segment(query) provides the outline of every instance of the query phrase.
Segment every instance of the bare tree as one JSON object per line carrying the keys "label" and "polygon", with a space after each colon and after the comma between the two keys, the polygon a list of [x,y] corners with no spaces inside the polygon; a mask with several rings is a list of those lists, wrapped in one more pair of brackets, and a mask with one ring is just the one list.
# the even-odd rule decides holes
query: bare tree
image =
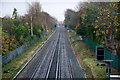
{"label": "bare tree", "polygon": [[31,35],[33,35],[33,22],[36,26],[37,25],[37,27],[41,27],[39,26],[38,25],[42,25],[40,23],[41,13],[40,15],[41,11],[41,6],[39,2],[33,2],[31,3],[32,4],[28,3],[29,8],[28,11],[28,15],[30,16],[31,30]]}

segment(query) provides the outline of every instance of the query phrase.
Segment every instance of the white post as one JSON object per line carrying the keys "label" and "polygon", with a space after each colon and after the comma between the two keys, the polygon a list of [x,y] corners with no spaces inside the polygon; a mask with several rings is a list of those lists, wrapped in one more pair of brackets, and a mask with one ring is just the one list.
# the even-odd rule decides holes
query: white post
{"label": "white post", "polygon": [[33,31],[32,20],[32,15],[31,17],[31,36],[33,36]]}

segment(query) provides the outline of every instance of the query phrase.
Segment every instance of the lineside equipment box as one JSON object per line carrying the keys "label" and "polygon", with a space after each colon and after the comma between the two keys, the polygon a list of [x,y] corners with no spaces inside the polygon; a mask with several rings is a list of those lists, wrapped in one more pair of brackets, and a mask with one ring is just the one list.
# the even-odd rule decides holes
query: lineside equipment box
{"label": "lineside equipment box", "polygon": [[96,59],[99,61],[103,61],[104,59],[104,48],[100,47],[97,47],[96,52]]}

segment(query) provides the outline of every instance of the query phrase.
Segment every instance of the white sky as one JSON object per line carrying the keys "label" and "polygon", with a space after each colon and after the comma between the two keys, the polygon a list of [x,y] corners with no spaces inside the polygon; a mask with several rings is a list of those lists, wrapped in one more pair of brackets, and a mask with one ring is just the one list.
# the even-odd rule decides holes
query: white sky
{"label": "white sky", "polygon": [[[23,15],[27,12],[27,10],[28,6],[26,2],[39,1],[42,5],[42,10],[49,13],[49,14],[57,19],[57,20],[62,21],[64,20],[64,14],[65,10],[69,8],[70,9],[74,9],[75,11],[75,9],[79,3],[79,2],[86,1],[88,0],[0,0],[0,17],[7,16],[5,15],[11,16],[14,8],[18,8],[17,9],[18,14]],[[1,13],[2,11],[2,15]]]}
{"label": "white sky", "polygon": [[[81,0],[1,0],[0,5],[0,9],[3,9],[1,10],[0,11],[0,17],[7,16],[5,15],[11,16],[14,8],[17,8],[18,14],[23,15],[27,12],[27,10],[28,6],[26,2],[37,1],[39,1],[40,2],[42,6],[42,10],[49,13],[49,14],[57,19],[57,20],[62,21],[64,20],[64,14],[65,10],[69,8],[70,9],[74,9],[76,8],[78,4]],[[1,13],[2,11],[2,15]]]}

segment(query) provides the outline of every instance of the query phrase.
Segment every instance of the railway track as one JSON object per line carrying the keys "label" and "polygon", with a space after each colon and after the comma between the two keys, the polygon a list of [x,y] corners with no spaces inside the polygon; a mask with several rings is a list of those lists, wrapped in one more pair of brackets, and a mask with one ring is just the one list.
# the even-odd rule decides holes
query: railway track
{"label": "railway track", "polygon": [[[73,65],[73,59],[70,59],[69,53],[70,54],[74,54],[72,53],[67,51],[66,45],[67,41],[66,43],[67,38],[65,34],[66,34],[64,29],[63,28],[62,26],[60,29],[59,27],[56,31],[48,41],[44,44],[43,48],[39,49],[39,50],[35,56],[31,60],[26,67],[21,70],[21,72],[19,72],[19,74],[12,79],[15,80],[23,78],[28,78],[30,80],[40,79],[47,80],[51,79],[58,80],[66,78],[70,80],[72,80],[74,78],[78,78],[78,77],[74,77],[74,75],[84,74],[82,72],[78,74],[76,74],[73,68],[75,65],[79,67],[78,69],[81,69],[80,66],[76,65],[77,64]],[[79,76],[79,79],[80,78],[84,77],[83,76]]]}

